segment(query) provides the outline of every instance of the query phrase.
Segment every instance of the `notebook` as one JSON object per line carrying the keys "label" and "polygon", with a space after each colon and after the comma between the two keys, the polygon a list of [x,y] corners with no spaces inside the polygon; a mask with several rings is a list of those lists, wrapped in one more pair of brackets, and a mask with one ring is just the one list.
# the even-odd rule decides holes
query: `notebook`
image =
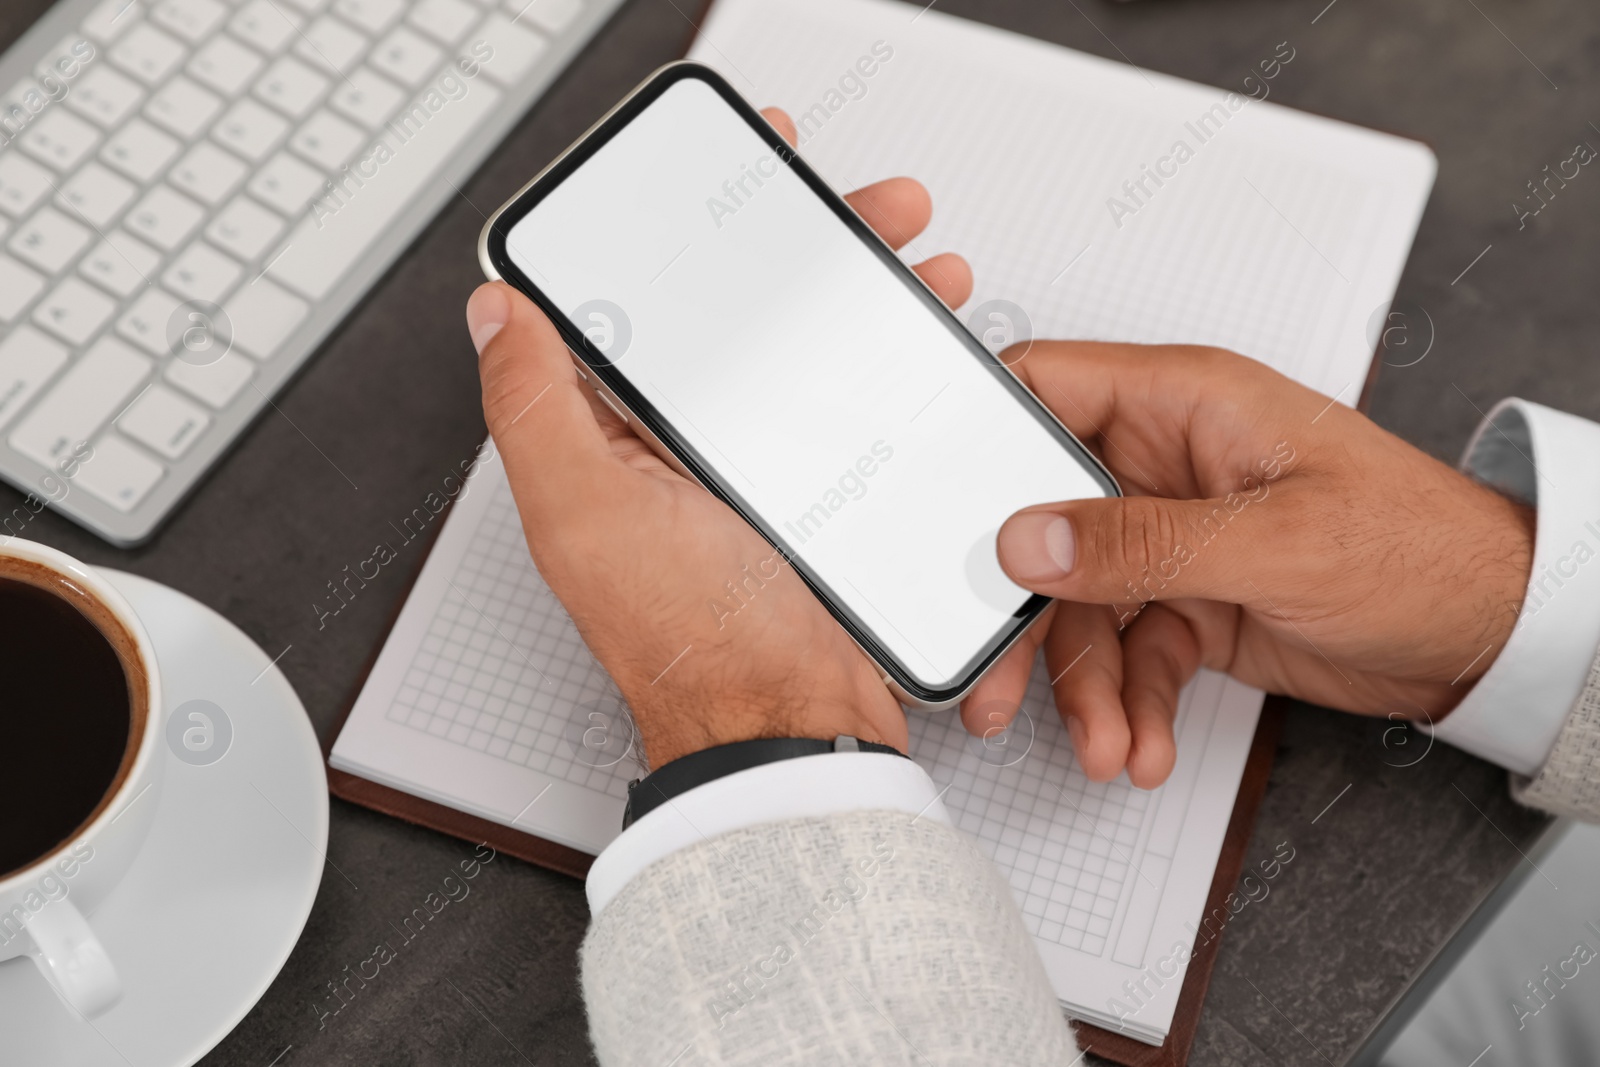
{"label": "notebook", "polygon": [[[801,153],[839,190],[898,173],[917,175],[934,194],[934,223],[904,251],[909,260],[958,249],[972,262],[978,285],[968,309],[1002,298],[1025,310],[1035,336],[1208,343],[1240,350],[1347,404],[1358,396],[1434,176],[1433,154],[1421,144],[1277,106],[1272,88],[1295,73],[1292,41],[1269,52],[1233,86],[1205,87],[889,0],[717,0],[689,55],[723,72],[755,104],[784,106],[801,126]],[[953,713],[911,712],[911,754],[944,790],[944,807],[1004,871],[1064,1008],[1112,1033],[1098,1039],[1125,1062],[1183,1062],[1193,1027],[1171,1041],[1181,996],[1197,1001],[1205,983],[1184,971],[1199,930],[1215,880],[1224,892],[1237,875],[1244,840],[1234,803],[1253,812],[1271,749],[1256,743],[1261,767],[1248,805],[1240,794],[1263,694],[1217,674],[1203,673],[1184,691],[1176,722],[1178,761],[1170,780],[1156,791],[1088,782],[1075,763],[1040,666],[1005,743],[969,738]],[[330,753],[337,783],[376,782],[386,810],[436,825],[441,804],[474,826],[526,834],[535,860],[576,873],[617,834],[628,781],[642,772],[619,695],[531,564],[504,476],[490,449],[459,496]]]}

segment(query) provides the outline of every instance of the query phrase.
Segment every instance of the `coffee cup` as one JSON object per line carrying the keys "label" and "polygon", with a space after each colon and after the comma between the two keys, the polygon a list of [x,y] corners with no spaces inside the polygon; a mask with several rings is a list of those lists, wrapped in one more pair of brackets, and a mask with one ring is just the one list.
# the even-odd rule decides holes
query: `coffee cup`
{"label": "coffee cup", "polygon": [[0,792],[6,810],[0,816],[0,962],[27,955],[65,1003],[86,1020],[104,1012],[120,999],[122,986],[113,963],[89,921],[130,868],[146,836],[158,804],[165,753],[160,748],[161,689],[155,652],[142,625],[123,595],[95,571],[59,551],[12,538],[0,544],[0,731],[4,732],[8,768]]}

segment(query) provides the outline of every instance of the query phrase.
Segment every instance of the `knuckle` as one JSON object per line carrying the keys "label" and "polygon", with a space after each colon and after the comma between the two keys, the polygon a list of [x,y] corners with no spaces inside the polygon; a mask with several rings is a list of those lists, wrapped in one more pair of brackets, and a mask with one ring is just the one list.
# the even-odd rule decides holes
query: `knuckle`
{"label": "knuckle", "polygon": [[1136,498],[1129,498],[1108,509],[1105,520],[1096,527],[1096,555],[1116,577],[1135,583],[1154,560],[1161,559],[1173,543],[1175,525],[1165,509]]}
{"label": "knuckle", "polygon": [[1126,504],[1110,508],[1102,521],[1094,525],[1094,556],[1116,577],[1132,577],[1128,568],[1128,556],[1129,532],[1131,528],[1130,509]]}
{"label": "knuckle", "polygon": [[1169,510],[1151,501],[1126,509],[1128,513],[1123,532],[1123,550],[1125,562],[1131,570],[1140,570],[1170,554],[1177,540],[1177,525]]}

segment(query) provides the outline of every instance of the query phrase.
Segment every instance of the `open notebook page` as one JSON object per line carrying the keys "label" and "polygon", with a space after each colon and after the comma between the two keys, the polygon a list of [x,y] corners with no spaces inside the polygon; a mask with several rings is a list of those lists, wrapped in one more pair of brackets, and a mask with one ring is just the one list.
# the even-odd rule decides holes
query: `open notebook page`
{"label": "open notebook page", "polygon": [[[1354,403],[1428,195],[1435,169],[1433,154],[1420,144],[1253,100],[1295,76],[1292,40],[1259,57],[1267,66],[1241,70],[1238,84],[1213,89],[1068,50],[910,5],[873,0],[717,0],[690,57],[717,69],[758,106],[783,106],[800,125],[802,154],[838,190],[897,174],[913,175],[931,189],[933,224],[903,252],[912,262],[946,250],[960,251],[973,266],[977,287],[964,313],[1000,297],[1024,309],[1034,336],[1218,344],[1248,354],[1331,396]],[[949,717],[913,716],[913,753],[948,790],[944,804],[1006,872],[1060,997],[1073,1013],[1154,1042],[1169,1028],[1184,972],[1172,949],[1193,944],[1260,706],[1259,692],[1207,673],[1186,689],[1177,723],[1179,759],[1171,780],[1155,792],[1088,783],[1075,766],[1040,664],[1025,704],[1034,735],[1030,752],[1026,735],[984,748]]]}
{"label": "open notebook page", "polygon": [[[896,173],[914,173],[933,190],[936,221],[907,257],[958,248],[975,266],[977,304],[1000,296],[1026,309],[1036,335],[1203,342],[1235,347],[1347,402],[1356,396],[1373,351],[1367,328],[1391,298],[1433,176],[1433,157],[1418,145],[1254,101],[1204,128],[1212,134],[1162,187],[1115,221],[1105,203],[1226,94],[902,5],[861,0],[718,0],[693,57],[718,68],[754,101],[812,115],[802,152],[839,189]],[[597,852],[617,833],[627,780],[640,774],[612,685],[530,563],[501,469],[486,463],[457,503],[333,751],[333,766],[586,851]],[[1193,942],[1260,706],[1260,693],[1208,673],[1186,689],[1177,722],[1179,761],[1170,782],[1153,793],[1084,779],[1037,671],[1016,727],[986,744],[967,737],[953,715],[912,714],[912,753],[946,791],[944,805],[1006,872],[1062,1002],[1074,1013],[1158,1044],[1169,1028],[1183,974],[1171,950]],[[842,92],[839,79],[876,46],[893,54]]]}

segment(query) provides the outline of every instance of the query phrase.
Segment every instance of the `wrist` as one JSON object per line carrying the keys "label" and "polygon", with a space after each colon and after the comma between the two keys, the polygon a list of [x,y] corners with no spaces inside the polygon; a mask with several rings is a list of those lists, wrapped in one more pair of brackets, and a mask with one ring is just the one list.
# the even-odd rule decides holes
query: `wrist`
{"label": "wrist", "polygon": [[772,738],[803,738],[831,741],[842,734],[905,751],[908,739],[902,718],[897,732],[848,705],[824,704],[784,709],[739,707],[710,700],[689,709],[675,710],[643,708],[635,714],[639,737],[649,767],[656,768],[696,752],[744,741]]}
{"label": "wrist", "polygon": [[720,745],[690,753],[659,766],[629,784],[623,823],[624,831],[636,821],[662,805],[713,781],[772,764],[808,757],[829,754],[888,755],[910,763],[905,753],[892,747],[846,735],[839,735],[831,739],[794,738],[760,738]]}
{"label": "wrist", "polygon": [[1461,643],[1461,657],[1474,657],[1468,668],[1450,684],[1456,697],[1443,712],[1447,715],[1494,664],[1520,622],[1532,572],[1536,529],[1536,509],[1484,488],[1491,503],[1485,511],[1488,521],[1481,533],[1481,581],[1471,602],[1482,625]]}

